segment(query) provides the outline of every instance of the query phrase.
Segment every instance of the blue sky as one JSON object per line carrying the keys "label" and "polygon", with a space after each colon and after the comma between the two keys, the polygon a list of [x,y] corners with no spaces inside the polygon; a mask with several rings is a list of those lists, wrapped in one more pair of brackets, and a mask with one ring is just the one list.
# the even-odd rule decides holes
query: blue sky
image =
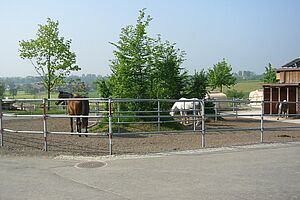
{"label": "blue sky", "polygon": [[109,60],[113,59],[113,53],[114,47],[108,42],[117,42],[122,27],[135,24],[140,9],[147,8],[146,13],[153,18],[148,29],[149,35],[154,37],[158,34],[162,34],[162,39],[176,43],[176,47],[187,53],[183,67],[192,73],[196,70],[207,69],[224,58],[231,64],[233,71],[246,70],[262,73],[269,62],[277,68],[295,58],[300,57],[300,1],[295,0],[188,0],[59,0],[0,0],[0,17],[1,33],[0,42],[0,77],[9,76],[21,76],[38,75],[28,60],[23,60],[18,56],[19,41],[33,39],[38,29],[38,24],[45,24],[47,17],[60,22],[59,28],[61,35],[67,39],[72,39],[71,50],[77,54],[77,64],[83,69],[78,74],[86,74],[91,73],[108,76],[111,72],[109,66]]}

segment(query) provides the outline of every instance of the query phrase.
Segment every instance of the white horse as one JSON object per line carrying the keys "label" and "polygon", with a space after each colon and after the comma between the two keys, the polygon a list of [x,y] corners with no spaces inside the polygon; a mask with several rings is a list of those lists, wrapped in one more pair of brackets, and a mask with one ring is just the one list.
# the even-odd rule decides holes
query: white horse
{"label": "white horse", "polygon": [[[197,110],[196,112],[199,117],[200,115],[199,106],[200,104],[199,99],[195,98],[190,99],[184,98],[180,98],[179,101],[175,102],[173,105],[169,114],[173,117],[174,116],[176,111],[179,111],[181,116],[181,124],[187,124],[189,123],[188,120],[187,112],[190,111]],[[200,122],[197,118],[197,122],[196,125],[199,125]]]}

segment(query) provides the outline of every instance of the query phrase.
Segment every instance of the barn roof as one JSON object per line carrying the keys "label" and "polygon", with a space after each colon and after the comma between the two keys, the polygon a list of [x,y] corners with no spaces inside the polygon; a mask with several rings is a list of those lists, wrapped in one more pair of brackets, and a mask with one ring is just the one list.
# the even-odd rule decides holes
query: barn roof
{"label": "barn roof", "polygon": [[300,68],[300,58],[297,58],[288,63],[282,66],[282,68]]}

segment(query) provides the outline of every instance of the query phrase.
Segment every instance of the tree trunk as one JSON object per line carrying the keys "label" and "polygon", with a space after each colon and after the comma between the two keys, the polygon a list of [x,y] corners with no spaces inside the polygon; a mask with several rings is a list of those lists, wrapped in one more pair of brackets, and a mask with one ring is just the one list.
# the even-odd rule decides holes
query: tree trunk
{"label": "tree trunk", "polygon": [[[47,97],[49,100],[51,98],[51,94],[50,87],[47,88],[48,91],[46,92],[48,92]],[[48,101],[48,107],[47,105],[48,108],[48,112],[50,109],[50,102],[48,99],[47,103]]]}

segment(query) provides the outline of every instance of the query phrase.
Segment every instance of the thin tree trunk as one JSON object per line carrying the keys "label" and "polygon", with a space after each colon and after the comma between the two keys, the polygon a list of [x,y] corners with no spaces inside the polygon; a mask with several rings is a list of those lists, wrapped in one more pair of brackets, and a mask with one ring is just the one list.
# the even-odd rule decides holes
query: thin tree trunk
{"label": "thin tree trunk", "polygon": [[[50,87],[48,87],[48,93],[47,98],[50,99],[51,95]],[[48,101],[48,112],[50,109],[50,101]]]}

